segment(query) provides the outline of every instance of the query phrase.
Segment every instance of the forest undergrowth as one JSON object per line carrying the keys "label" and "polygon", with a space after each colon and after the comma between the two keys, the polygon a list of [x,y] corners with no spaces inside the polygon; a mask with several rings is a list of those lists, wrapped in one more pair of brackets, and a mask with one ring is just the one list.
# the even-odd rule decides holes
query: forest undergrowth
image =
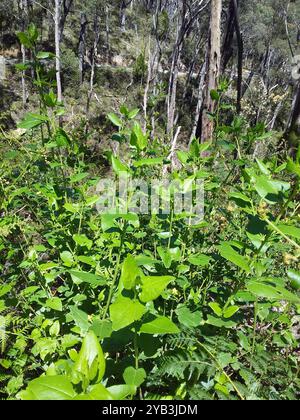
{"label": "forest undergrowth", "polygon": [[[175,211],[174,183],[158,190],[159,204],[155,212],[140,215],[136,212],[102,213],[97,205],[101,197],[99,186],[106,170],[94,158],[87,142],[88,134],[84,129],[63,129],[64,109],[54,93],[52,74],[44,63],[54,59],[52,53],[35,51],[36,29],[32,25],[27,32],[19,34],[20,41],[33,51],[31,65],[36,76],[35,85],[40,101],[40,109],[26,116],[19,125],[22,135],[1,131],[0,192],[0,398],[5,399],[40,400],[84,399],[89,400],[139,399],[160,400],[239,399],[298,399],[300,390],[299,368],[300,306],[300,248],[299,207],[300,151],[292,158],[270,148],[269,159],[253,158],[253,151],[259,143],[263,143],[275,136],[260,124],[250,127],[242,117],[235,115],[228,125],[228,111],[233,112],[223,96],[231,82],[222,81],[211,95],[216,104],[214,139],[210,142],[201,143],[195,138],[188,148],[170,151],[165,138],[159,139],[142,129],[139,110],[122,106],[118,115],[109,113],[108,120],[114,128],[113,141],[119,145],[119,153],[106,152],[102,158],[111,169],[111,180],[130,179],[149,182],[153,179],[176,181],[195,202],[197,184],[204,187],[204,220],[197,220],[198,215],[184,208],[181,213]],[[132,208],[133,194],[114,197],[110,195],[126,208]],[[164,212],[169,196],[171,200],[170,212]]]}

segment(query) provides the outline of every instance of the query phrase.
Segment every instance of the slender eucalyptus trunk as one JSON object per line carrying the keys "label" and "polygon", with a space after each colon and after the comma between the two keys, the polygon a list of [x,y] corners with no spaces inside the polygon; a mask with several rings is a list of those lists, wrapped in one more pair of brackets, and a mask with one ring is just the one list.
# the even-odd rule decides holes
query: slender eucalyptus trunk
{"label": "slender eucalyptus trunk", "polygon": [[132,4],[132,0],[123,0],[121,1],[120,10],[120,23],[121,31],[124,32],[125,32],[126,28],[126,10],[129,5]]}
{"label": "slender eucalyptus trunk", "polygon": [[184,3],[182,10],[178,16],[177,20],[176,39],[173,51],[172,58],[168,89],[167,102],[167,133],[172,134],[174,123],[176,107],[176,98],[177,92],[178,74],[179,70],[178,67],[181,56],[183,44],[184,28],[184,22],[186,11],[186,6]]}
{"label": "slender eucalyptus trunk", "polygon": [[204,94],[205,80],[205,76],[207,69],[208,54],[206,53],[205,61],[202,66],[199,79],[198,91],[197,104],[194,121],[189,143],[190,145],[192,141],[195,137],[197,133],[200,120],[201,112],[203,105]]}
{"label": "slender eucalyptus trunk", "polygon": [[235,29],[237,38],[238,54],[238,67],[237,90],[237,100],[236,109],[238,114],[240,114],[241,110],[242,91],[243,71],[243,58],[244,46],[242,34],[240,29],[239,16],[239,11],[238,4],[237,0],[232,0],[234,12],[235,20]]}
{"label": "slender eucalyptus trunk", "polygon": [[79,38],[78,49],[79,66],[80,80],[80,84],[82,84],[84,80],[84,64],[85,48],[86,28],[88,22],[86,16],[83,12],[81,15],[81,25]]}
{"label": "slender eucalyptus trunk", "polygon": [[109,7],[107,3],[105,5],[105,27],[106,45],[106,59],[107,63],[110,63],[111,58],[110,45],[110,30],[109,11]]}
{"label": "slender eucalyptus trunk", "polygon": [[220,70],[221,29],[222,0],[211,0],[211,7],[210,30],[208,48],[208,68],[206,82],[206,90],[204,111],[202,117],[202,140],[204,141],[212,139],[214,130],[214,123],[208,114],[213,114],[215,110],[215,102],[210,95],[211,91],[217,89]]}
{"label": "slender eucalyptus trunk", "polygon": [[[25,109],[27,105],[27,96],[26,77],[26,73],[24,69],[21,74],[22,95],[22,101],[23,109]],[[22,26],[22,30],[24,31],[28,23],[28,5],[27,0],[22,0],[21,3],[21,7],[23,15]],[[22,63],[24,66],[26,62],[26,51],[25,46],[21,43]]]}
{"label": "slender eucalyptus trunk", "polygon": [[95,67],[98,48],[99,41],[100,37],[100,32],[99,17],[96,11],[96,14],[94,18],[94,32],[95,36],[93,45],[91,53],[91,66],[90,85],[87,99],[86,110],[86,118],[87,120],[86,131],[88,131],[88,124],[89,116],[90,104],[93,92],[94,85]]}
{"label": "slender eucalyptus trunk", "polygon": [[55,29],[55,52],[56,56],[55,60],[56,66],[56,72],[57,92],[57,96],[58,102],[62,102],[62,93],[61,74],[61,70],[60,49],[60,30],[61,8],[61,0],[55,0],[55,13],[54,17]]}
{"label": "slender eucalyptus trunk", "polygon": [[287,144],[290,154],[293,156],[300,145],[300,82],[298,82],[296,93],[293,102],[292,109],[285,133],[285,137],[287,140]]}

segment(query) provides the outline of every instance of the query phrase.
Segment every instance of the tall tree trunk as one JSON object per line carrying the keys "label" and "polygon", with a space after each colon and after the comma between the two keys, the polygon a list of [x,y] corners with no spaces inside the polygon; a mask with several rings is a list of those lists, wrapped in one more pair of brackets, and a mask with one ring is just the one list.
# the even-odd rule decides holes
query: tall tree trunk
{"label": "tall tree trunk", "polygon": [[213,137],[214,127],[214,121],[208,115],[214,113],[215,109],[215,102],[212,100],[210,92],[217,89],[219,75],[220,73],[220,60],[221,38],[221,22],[222,0],[211,0],[211,7],[210,30],[208,48],[208,68],[206,82],[206,87],[205,104],[202,119],[202,140],[208,140]]}
{"label": "tall tree trunk", "polygon": [[61,0],[55,0],[55,13],[54,17],[55,27],[55,44],[56,60],[55,58],[56,66],[56,72],[57,92],[57,96],[58,102],[62,102],[62,94],[61,73],[60,48],[60,30],[61,8]]}
{"label": "tall tree trunk", "polygon": [[199,122],[201,123],[201,118],[200,118],[203,105],[203,97],[205,82],[205,76],[207,69],[208,54],[206,53],[205,61],[202,66],[200,74],[198,90],[198,94],[196,111],[192,130],[189,144],[190,144],[197,134]]}
{"label": "tall tree trunk", "polygon": [[233,1],[231,0],[229,4],[229,8],[228,9],[226,26],[224,39],[222,47],[221,62],[221,71],[222,75],[224,73],[231,58],[233,54],[233,45],[232,47],[235,25],[235,14]]}
{"label": "tall tree trunk", "polygon": [[62,5],[62,10],[60,18],[60,40],[62,43],[63,37],[64,29],[67,17],[70,12],[71,8],[73,4],[74,0],[63,0]]}
{"label": "tall tree trunk", "polygon": [[[21,7],[23,16],[22,23],[22,30],[23,32],[28,24],[28,5],[27,0],[22,0],[21,3]],[[25,75],[26,75],[24,70],[23,70],[21,75],[22,93],[22,99],[23,109],[25,109],[27,104],[27,92]],[[24,66],[26,62],[26,52],[25,45],[21,44],[22,62]]]}
{"label": "tall tree trunk", "polygon": [[172,60],[169,81],[167,100],[167,133],[172,134],[174,124],[176,105],[177,86],[178,80],[178,74],[179,70],[178,67],[181,56],[182,51],[185,32],[185,19],[187,11],[187,6],[185,2],[183,2],[177,18],[176,41],[173,49]]}
{"label": "tall tree trunk", "polygon": [[235,22],[235,29],[237,38],[238,54],[238,67],[237,90],[237,106],[236,104],[237,113],[240,114],[241,110],[242,91],[243,71],[243,56],[244,48],[243,39],[240,28],[239,17],[239,11],[238,4],[237,0],[232,0],[234,10]]}
{"label": "tall tree trunk", "polygon": [[126,28],[126,10],[128,6],[132,3],[132,0],[121,0],[120,11],[120,21],[121,31],[124,32],[125,32]]}
{"label": "tall tree trunk", "polygon": [[181,55],[182,47],[182,43],[174,50],[169,81],[168,97],[167,104],[167,132],[170,133],[172,132],[174,125],[175,114],[176,106],[177,86],[178,80],[178,71],[179,73],[178,65]]}
{"label": "tall tree trunk", "polygon": [[93,45],[91,53],[91,69],[90,82],[90,86],[87,99],[86,112],[87,123],[86,128],[86,133],[88,130],[88,124],[89,116],[90,104],[93,92],[94,82],[95,70],[95,66],[97,54],[98,47],[100,36],[100,32],[99,17],[96,10],[96,13],[94,19],[94,32],[95,36]]}
{"label": "tall tree trunk", "polygon": [[284,136],[287,140],[289,151],[291,155],[294,155],[297,149],[300,145],[300,82],[298,82],[296,94],[293,102],[292,111],[288,123],[286,131]]}
{"label": "tall tree trunk", "polygon": [[105,5],[105,25],[106,43],[106,59],[107,63],[110,63],[111,59],[110,44],[110,30],[109,11],[109,7],[107,3]]}
{"label": "tall tree trunk", "polygon": [[83,12],[81,15],[81,25],[79,38],[78,51],[79,64],[80,80],[80,84],[82,84],[84,80],[84,61],[85,49],[85,45],[86,27],[88,22],[85,14]]}

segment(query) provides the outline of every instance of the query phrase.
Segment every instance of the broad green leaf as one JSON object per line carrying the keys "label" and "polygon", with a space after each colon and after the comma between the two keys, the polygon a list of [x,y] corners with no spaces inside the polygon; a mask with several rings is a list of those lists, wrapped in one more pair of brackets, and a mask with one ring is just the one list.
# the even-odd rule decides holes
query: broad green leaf
{"label": "broad green leaf", "polygon": [[21,44],[23,45],[27,48],[32,48],[32,44],[31,41],[26,33],[22,32],[19,32],[16,34]]}
{"label": "broad green leaf", "polygon": [[223,315],[225,319],[231,318],[239,309],[239,307],[237,306],[232,306],[223,311]]}
{"label": "broad green leaf", "polygon": [[162,317],[158,317],[152,321],[144,324],[141,327],[139,332],[141,333],[150,334],[176,334],[180,332],[178,328],[169,318],[161,316]]}
{"label": "broad green leaf", "polygon": [[26,64],[19,63],[15,65],[15,68],[20,71],[26,71],[30,66],[27,64]]}
{"label": "broad green leaf", "polygon": [[97,264],[94,258],[91,256],[89,256],[81,255],[77,257],[77,259],[78,261],[83,263],[92,267],[95,267]]}
{"label": "broad green leaf", "polygon": [[181,151],[177,151],[177,156],[179,160],[182,164],[186,164],[188,161],[190,157],[189,153]]}
{"label": "broad green leaf", "polygon": [[[60,147],[68,147],[71,143],[70,139],[66,132],[63,129],[59,128],[55,134],[55,141],[57,146]],[[53,106],[57,105],[56,104],[55,102]],[[53,100],[54,102],[54,99]]]}
{"label": "broad green leaf", "polygon": [[113,124],[114,125],[118,127],[122,127],[123,124],[121,119],[115,114],[113,113],[111,113],[107,115],[108,118]]}
{"label": "broad green leaf", "polygon": [[136,283],[136,279],[139,274],[139,269],[135,259],[132,255],[128,255],[124,261],[122,267],[121,275],[120,280],[121,284],[123,284],[124,288],[128,290],[132,289],[135,285]]}
{"label": "broad green leaf", "polygon": [[213,90],[210,91],[210,95],[212,100],[217,101],[220,99],[220,95],[219,95],[218,91],[213,89]]}
{"label": "broad green leaf", "polygon": [[74,259],[73,254],[69,251],[64,251],[60,253],[60,257],[63,262],[65,266],[70,267],[74,264]]}
{"label": "broad green leaf", "polygon": [[112,332],[112,325],[111,321],[106,319],[106,320],[95,319],[92,324],[91,327],[91,328],[95,333],[100,340],[105,339],[103,338],[108,338],[111,336]]}
{"label": "broad green leaf", "polygon": [[118,216],[115,214],[103,214],[101,217],[101,227],[103,231],[104,232],[105,232],[113,228],[116,228],[117,226],[116,220]]}
{"label": "broad green leaf", "polygon": [[291,281],[291,287],[296,290],[299,290],[300,288],[300,272],[290,269],[287,274],[288,277]]}
{"label": "broad green leaf", "polygon": [[28,385],[25,394],[20,393],[21,399],[38,400],[72,400],[76,396],[76,392],[75,392],[71,383],[67,377],[58,375],[56,376],[42,376],[31,381]]}
{"label": "broad green leaf", "polygon": [[112,165],[114,172],[118,175],[129,172],[129,170],[127,166],[120,161],[117,157],[113,156],[112,157]]}
{"label": "broad green leaf", "polygon": [[36,57],[38,60],[45,59],[53,58],[56,56],[51,52],[49,52],[41,51],[37,53]]}
{"label": "broad green leaf", "polygon": [[246,286],[249,291],[258,297],[267,299],[272,301],[275,300],[281,300],[288,301],[296,303],[300,303],[300,298],[295,295],[284,288],[279,286],[272,286],[268,284],[256,281],[251,281]]}
{"label": "broad green leaf", "polygon": [[239,331],[238,330],[237,334],[239,338],[240,342],[241,345],[244,350],[249,351],[251,348],[251,346],[246,335],[243,332]]}
{"label": "broad green leaf", "polygon": [[300,228],[293,226],[291,226],[283,224],[278,224],[277,226],[280,231],[286,235],[300,240]]}
{"label": "broad green leaf", "polygon": [[84,247],[88,247],[86,248],[91,249],[93,243],[86,235],[82,234],[74,234],[73,237],[73,239],[77,245]]}
{"label": "broad green leaf", "polygon": [[275,185],[274,182],[264,175],[256,177],[255,178],[254,186],[259,195],[263,198],[270,194],[278,194],[278,190]]}
{"label": "broad green leaf", "polygon": [[75,284],[85,283],[89,283],[93,286],[106,285],[107,281],[104,277],[91,273],[83,271],[79,271],[71,270],[69,272],[71,276],[71,277]]}
{"label": "broad green leaf", "polygon": [[198,255],[193,255],[188,258],[188,260],[192,265],[204,267],[209,265],[211,259],[212,258],[208,256],[203,254],[196,254]]}
{"label": "broad green leaf", "polygon": [[49,330],[50,335],[52,336],[50,337],[57,337],[60,331],[60,324],[58,320],[56,320],[52,325]]}
{"label": "broad green leaf", "polygon": [[209,305],[210,307],[217,316],[222,317],[223,313],[222,309],[218,303],[216,302],[213,302],[209,303]]}
{"label": "broad green leaf", "polygon": [[154,300],[160,296],[168,285],[171,282],[175,280],[175,278],[171,276],[146,276],[141,278],[142,287],[142,291],[140,295],[140,300],[143,302],[148,302]]}
{"label": "broad green leaf", "polygon": [[194,138],[191,143],[189,151],[191,156],[195,158],[198,158],[200,155],[200,147],[198,139]]}
{"label": "broad green leaf", "polygon": [[114,399],[111,393],[100,383],[89,387],[88,390],[89,390],[87,394],[80,394],[75,397],[74,400],[94,400],[103,401],[112,400]]}
{"label": "broad green leaf", "polygon": [[44,338],[35,338],[35,344],[32,348],[31,351],[34,356],[38,356],[38,354],[43,361],[44,361],[47,356],[47,355],[51,355],[55,353],[57,351],[58,341],[54,338],[46,337],[42,337]]}
{"label": "broad green leaf", "polygon": [[115,385],[108,388],[107,389],[108,392],[112,395],[114,400],[125,400],[128,396],[132,396],[135,395],[136,391],[136,387],[132,385]]}
{"label": "broad green leaf", "polygon": [[38,31],[36,25],[34,23],[30,23],[28,27],[28,28],[27,32],[31,40],[34,42],[38,39]]}
{"label": "broad green leaf", "polygon": [[43,124],[48,121],[49,121],[49,118],[47,116],[36,114],[28,113],[25,117],[18,125],[18,128],[22,128],[28,130],[35,128]]}
{"label": "broad green leaf", "polygon": [[147,135],[143,133],[141,126],[137,123],[135,123],[134,127],[133,127],[130,140],[130,144],[135,147],[139,150],[144,150],[147,146],[148,140]]}
{"label": "broad green leaf", "polygon": [[135,369],[136,368],[130,366],[126,368],[123,374],[123,376],[124,380],[127,385],[132,385],[138,387],[145,381],[146,377],[147,376],[145,371],[143,368]]}
{"label": "broad green leaf", "polygon": [[62,303],[60,298],[56,297],[52,297],[52,298],[47,299],[45,305],[51,309],[58,311],[62,311]]}
{"label": "broad green leaf", "polygon": [[131,299],[120,296],[110,307],[110,313],[112,324],[113,330],[117,331],[125,327],[130,325],[134,322],[140,320],[146,311],[146,308],[142,304],[135,300],[131,300]]}
{"label": "broad green leaf", "polygon": [[165,267],[166,268],[170,268],[172,263],[172,256],[168,248],[163,247],[159,246],[161,247],[157,247],[157,251],[161,259],[162,260]]}
{"label": "broad green leaf", "polygon": [[[7,294],[8,293],[9,293],[13,286],[13,284],[2,284],[4,285],[0,285],[0,297],[1,297]],[[24,289],[23,291],[23,297],[24,295]],[[32,286],[35,287],[37,286]]]}
{"label": "broad green leaf", "polygon": [[75,203],[65,203],[63,207],[68,211],[74,214],[79,212],[80,211],[80,207],[79,204]]}
{"label": "broad green leaf", "polygon": [[248,273],[250,272],[250,267],[245,257],[242,256],[236,251],[228,244],[227,243],[223,243],[223,244],[217,247],[222,257],[236,265]]}
{"label": "broad green leaf", "polygon": [[137,168],[139,167],[146,166],[153,166],[162,165],[164,162],[164,158],[144,158],[133,162],[133,166]]}
{"label": "broad green leaf", "polygon": [[81,349],[79,353],[76,361],[73,367],[73,377],[77,379],[76,384],[80,381],[83,376],[87,384],[96,378],[96,382],[100,382],[103,377],[105,372],[105,368],[106,364],[102,349],[100,345],[97,337],[94,332],[90,330],[85,337],[83,341]]}
{"label": "broad green leaf", "polygon": [[288,171],[298,176],[299,178],[300,176],[300,164],[298,164],[294,162],[290,159],[288,160],[287,169]]}
{"label": "broad green leaf", "polygon": [[139,267],[140,266],[145,266],[150,265],[148,266],[153,266],[158,263],[160,262],[152,257],[143,254],[136,256],[136,261]]}
{"label": "broad green leaf", "polygon": [[260,170],[263,175],[265,175],[269,176],[271,174],[270,171],[264,163],[260,160],[256,158],[256,161]]}
{"label": "broad green leaf", "polygon": [[88,331],[89,327],[88,315],[86,313],[79,309],[75,306],[71,305],[72,306],[69,306],[70,311],[70,315],[71,317],[74,321],[76,325],[80,328],[83,333],[85,333]]}
{"label": "broad green leaf", "polygon": [[209,315],[208,314],[206,323],[213,326],[221,328],[228,328],[228,329],[232,328],[236,326],[236,323],[232,321],[228,320],[222,320],[221,318],[217,318],[213,316]]}
{"label": "broad green leaf", "polygon": [[123,104],[120,108],[120,110],[121,114],[122,114],[127,117],[129,113],[129,111],[127,107]]}
{"label": "broad green leaf", "polygon": [[229,194],[229,198],[230,198],[234,201],[238,203],[240,201],[251,204],[251,200],[245,194],[237,192],[233,192]]}
{"label": "broad green leaf", "polygon": [[134,109],[130,111],[127,116],[129,120],[130,119],[133,119],[139,114],[140,110],[138,109]]}
{"label": "broad green leaf", "polygon": [[194,312],[190,311],[190,309],[185,306],[178,308],[175,312],[178,317],[179,322],[187,327],[192,328],[199,327],[202,320],[202,315],[200,311],[196,311]]}
{"label": "broad green leaf", "polygon": [[139,218],[138,214],[132,213],[121,214],[122,219],[127,221],[128,223],[136,228],[139,228],[140,225]]}

